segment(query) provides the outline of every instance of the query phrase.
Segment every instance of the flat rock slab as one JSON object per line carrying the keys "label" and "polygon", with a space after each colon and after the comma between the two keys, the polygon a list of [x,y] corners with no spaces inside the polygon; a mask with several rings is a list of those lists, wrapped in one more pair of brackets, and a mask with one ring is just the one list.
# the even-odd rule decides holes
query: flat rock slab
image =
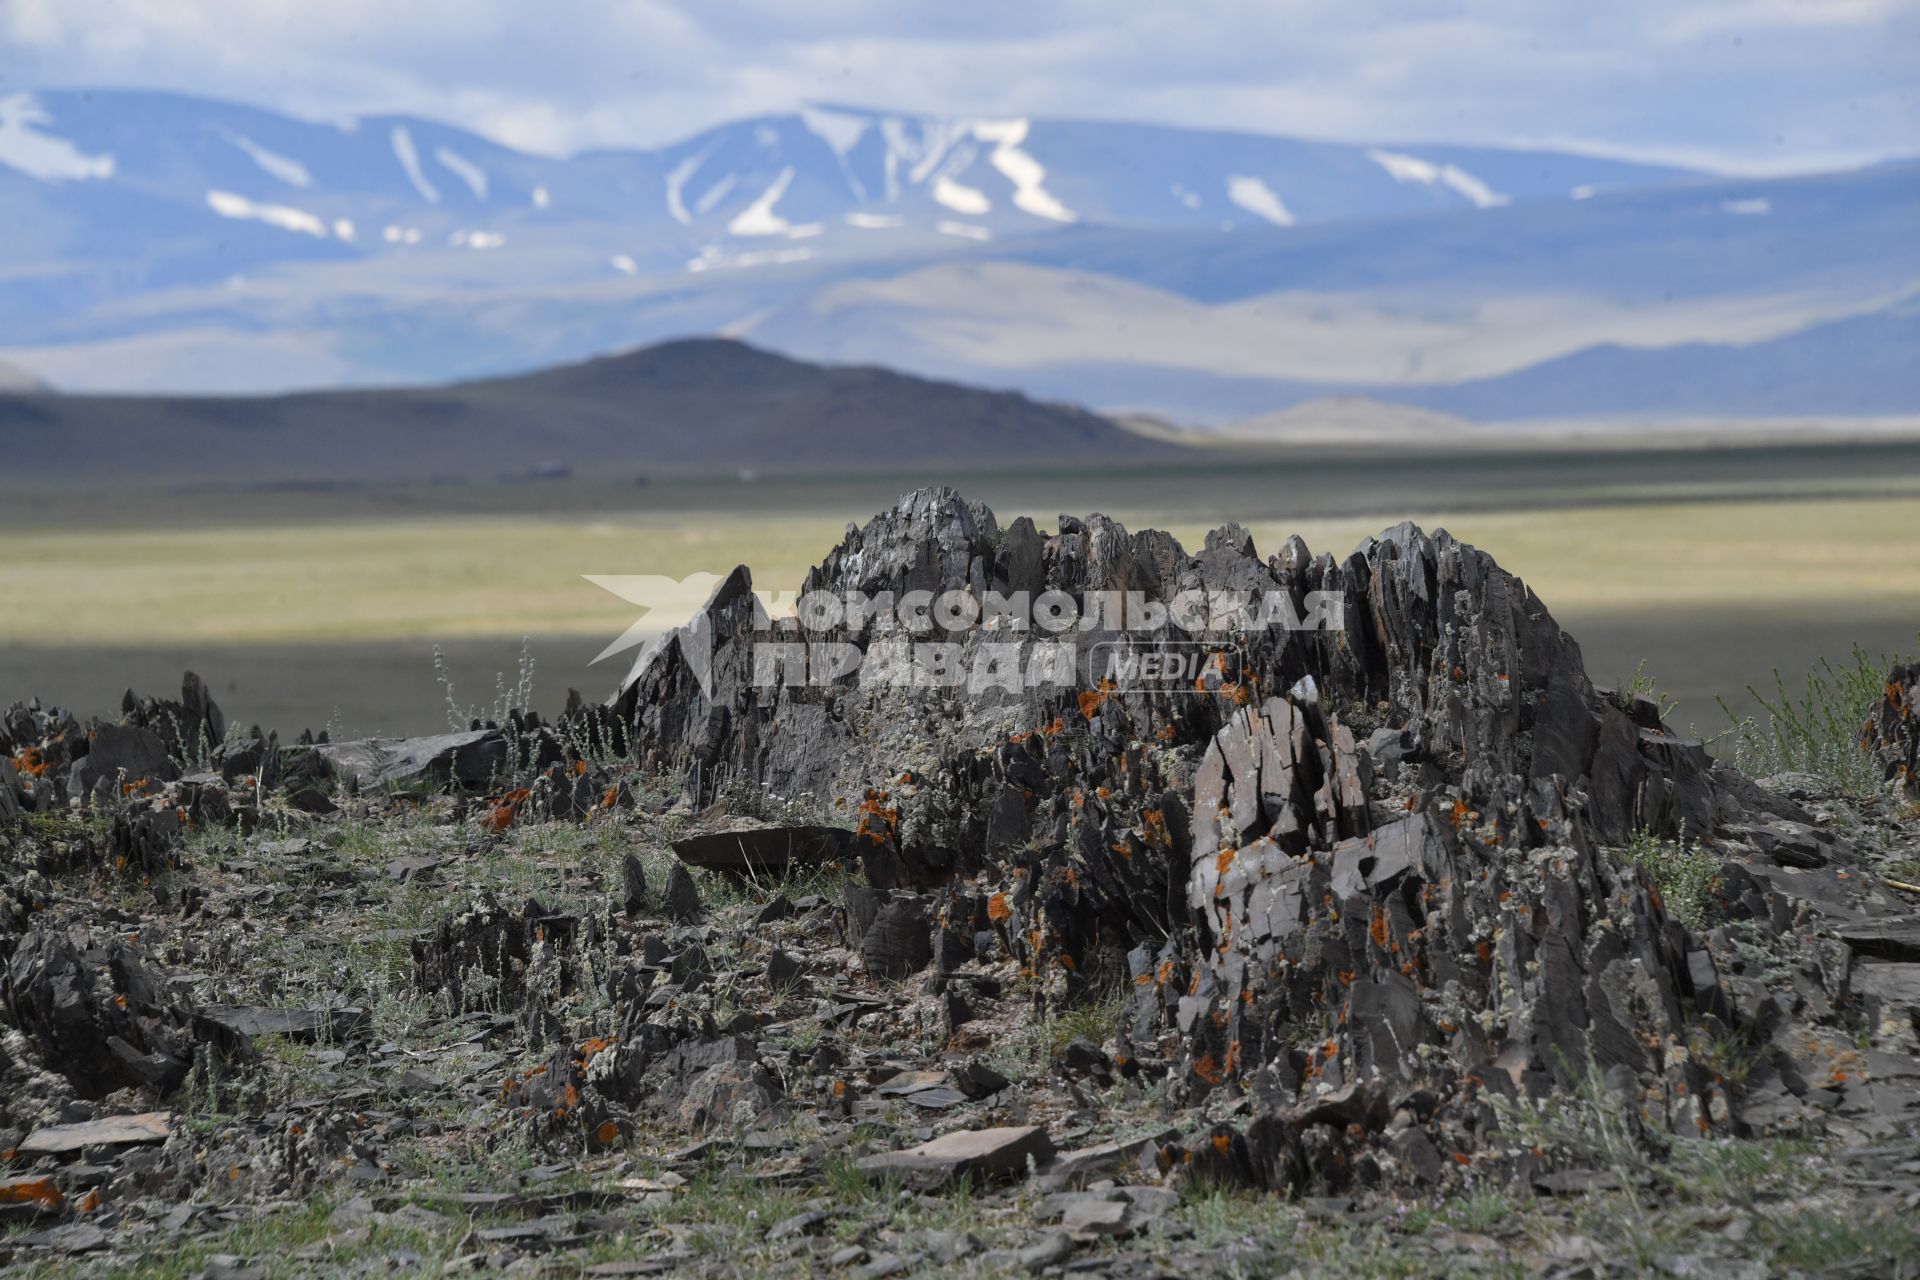
{"label": "flat rock slab", "polygon": [[420,782],[467,787],[484,786],[506,767],[506,739],[500,730],[491,729],[400,739],[375,739],[319,745],[313,748],[323,757],[341,782],[354,781],[363,786],[396,785]]}
{"label": "flat rock slab", "polygon": [[911,1148],[867,1157],[859,1162],[860,1171],[875,1178],[893,1174],[917,1185],[937,1185],[962,1179],[984,1180],[1015,1175],[1025,1170],[1029,1159],[1041,1164],[1051,1158],[1054,1149],[1046,1130],[1039,1126],[1015,1126],[953,1132]]}
{"label": "flat rock slab", "polygon": [[368,1016],[365,1010],[354,1008],[331,1010],[230,1005],[207,1005],[197,1011],[200,1016],[232,1032],[251,1037],[278,1035],[297,1041],[317,1041],[324,1032],[334,1042],[343,1042],[367,1024]]}
{"label": "flat rock slab", "polygon": [[1048,1172],[1059,1175],[1068,1182],[1115,1175],[1137,1166],[1144,1151],[1157,1151],[1160,1146],[1176,1142],[1180,1136],[1177,1129],[1169,1128],[1154,1132],[1061,1153]]}
{"label": "flat rock slab", "polygon": [[130,1115],[107,1117],[86,1122],[51,1126],[33,1131],[17,1148],[21,1154],[62,1154],[93,1146],[117,1146],[164,1142],[170,1135],[169,1112],[150,1112]]}
{"label": "flat rock slab", "polygon": [[1131,1217],[1131,1206],[1125,1201],[1104,1200],[1092,1197],[1080,1197],[1064,1207],[1061,1225],[1071,1238],[1084,1241],[1106,1236],[1118,1237],[1129,1234],[1138,1227]]}
{"label": "flat rock slab", "polygon": [[840,828],[817,826],[783,826],[710,833],[673,841],[671,848],[684,863],[701,869],[742,873],[779,873],[794,867],[813,867],[843,857],[851,846],[852,833]]}
{"label": "flat rock slab", "polygon": [[1908,915],[1865,920],[1841,926],[1837,931],[1840,938],[1858,953],[1882,959],[1900,961],[1920,961],[1920,912]]}
{"label": "flat rock slab", "polygon": [[898,1096],[947,1085],[948,1077],[946,1071],[930,1070],[912,1070],[902,1072],[881,1083],[875,1091],[877,1096]]}

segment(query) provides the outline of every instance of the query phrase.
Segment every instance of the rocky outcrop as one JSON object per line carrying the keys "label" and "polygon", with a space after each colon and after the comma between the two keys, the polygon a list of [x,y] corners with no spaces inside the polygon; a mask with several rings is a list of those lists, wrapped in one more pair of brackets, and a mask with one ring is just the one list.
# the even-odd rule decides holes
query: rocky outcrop
{"label": "rocky outcrop", "polygon": [[[1602,1077],[1657,1131],[1739,1131],[1735,1092],[1696,1052],[1715,1034],[1757,1034],[1754,1012],[1729,999],[1731,944],[1701,940],[1670,911],[1651,868],[1611,852],[1633,839],[1697,861],[1776,820],[1808,819],[1665,727],[1653,702],[1593,687],[1575,644],[1526,585],[1471,545],[1403,523],[1336,559],[1294,540],[1265,560],[1237,526],[1216,529],[1193,555],[1163,532],[1131,533],[1107,517],[1064,518],[1050,535],[938,489],[918,491],[847,536],[802,586],[831,596],[963,592],[975,598],[1054,592],[1079,603],[1083,623],[1024,643],[1066,642],[1069,678],[978,687],[871,677],[903,640],[948,646],[940,660],[972,673],[1009,631],[858,615],[773,622],[759,609],[744,567],[723,583],[700,618],[650,647],[610,703],[644,762],[681,772],[698,794],[741,780],[782,795],[808,794],[845,815],[877,904],[850,928],[878,973],[951,972],[979,947],[1003,946],[1061,1002],[1108,983],[1129,986],[1116,1065],[1167,1071],[1173,1098],[1244,1088],[1267,1102],[1266,1146],[1296,1154],[1326,1135],[1286,1119],[1294,1107],[1347,1088],[1427,1091],[1418,1155],[1471,1149],[1487,1124],[1486,1095],[1540,1096]],[[1147,609],[1145,628],[1093,603],[1103,591],[1166,605],[1186,593],[1246,593],[1344,626],[1215,628]],[[1182,686],[1116,684],[1110,654],[1163,653],[1181,644],[1210,650],[1202,676]],[[1782,902],[1738,867],[1721,879],[1716,918],[1770,926]],[[770,679],[769,646],[806,646],[804,676]]]}
{"label": "rocky outcrop", "polygon": [[196,1063],[238,1057],[249,1051],[248,1039],[200,1017],[128,945],[116,937],[81,949],[67,935],[34,931],[27,934],[13,951],[5,976],[6,1020],[31,1040],[41,1061],[62,1075],[81,1097],[96,1098],[122,1088],[146,1088],[163,1097],[181,1086]]}

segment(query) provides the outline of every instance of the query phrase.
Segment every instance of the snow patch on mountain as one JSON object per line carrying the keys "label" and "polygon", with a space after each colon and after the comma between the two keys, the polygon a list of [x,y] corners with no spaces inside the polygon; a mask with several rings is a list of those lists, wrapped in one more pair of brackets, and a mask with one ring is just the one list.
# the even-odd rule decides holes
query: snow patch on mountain
{"label": "snow patch on mountain", "polygon": [[783,234],[792,230],[792,225],[775,213],[774,208],[785,193],[795,174],[795,168],[788,165],[763,193],[729,222],[728,230],[734,236],[762,236]]}
{"label": "snow patch on mountain", "polygon": [[610,265],[619,273],[630,276],[635,275],[638,269],[637,263],[631,256],[624,254],[615,254],[610,259]]}
{"label": "snow patch on mountain", "polygon": [[1241,175],[1229,175],[1227,182],[1228,199],[1236,205],[1278,226],[1292,226],[1296,219],[1278,195],[1261,178]]}
{"label": "snow patch on mountain", "polygon": [[221,129],[222,136],[230,143],[247,155],[256,165],[270,176],[285,184],[302,189],[308,188],[312,182],[311,174],[303,164],[258,144],[248,137]]}
{"label": "snow patch on mountain", "polygon": [[350,242],[354,240],[356,235],[356,228],[354,222],[350,219],[342,217],[334,219],[333,230],[336,237],[341,240]]}
{"label": "snow patch on mountain", "polygon": [[502,233],[463,229],[454,231],[449,238],[449,244],[455,247],[463,247],[478,250],[497,248],[506,243],[506,236]]}
{"label": "snow patch on mountain", "polygon": [[218,215],[226,218],[258,221],[287,230],[326,239],[328,235],[327,226],[319,217],[299,209],[283,205],[257,202],[234,193],[210,189],[206,194],[207,205]]}
{"label": "snow patch on mountain", "polygon": [[1730,199],[1723,202],[1721,208],[1723,212],[1738,216],[1763,216],[1771,213],[1771,201],[1765,198],[1752,198],[1748,199]]}
{"label": "snow patch on mountain", "polygon": [[1509,203],[1508,196],[1496,192],[1482,180],[1453,164],[1438,164],[1413,156],[1376,149],[1372,149],[1365,154],[1398,182],[1426,185],[1443,185],[1462,195],[1477,207],[1482,209],[1503,206]]}
{"label": "snow patch on mountain", "polygon": [[898,215],[868,213],[855,211],[844,215],[844,223],[851,227],[862,229],[885,229],[898,227],[904,225],[904,219]]}
{"label": "snow patch on mountain", "polygon": [[799,114],[806,127],[823,141],[838,156],[844,158],[859,142],[873,122],[864,117],[824,108],[809,106],[802,109]]}
{"label": "snow patch on mountain", "polygon": [[959,213],[971,216],[980,216],[990,212],[991,202],[984,192],[957,182],[942,173],[935,180],[933,190],[934,199],[939,203]]}
{"label": "snow patch on mountain", "polygon": [[1043,187],[1046,171],[1037,159],[1019,147],[1030,131],[1030,122],[1023,118],[1002,121],[980,121],[973,124],[972,132],[975,139],[996,144],[989,158],[994,167],[1015,186],[1013,201],[1016,207],[1036,216],[1064,223],[1077,222],[1077,216]]}
{"label": "snow patch on mountain", "polygon": [[901,136],[903,142],[902,157],[910,162],[906,180],[912,185],[921,185],[938,169],[954,173],[972,164],[973,154],[970,150],[965,156],[955,155],[952,163],[947,163],[950,153],[971,134],[971,126],[965,121],[929,119],[920,121],[920,136],[917,142],[903,128]]}
{"label": "snow patch on mountain", "polygon": [[1495,191],[1480,179],[1452,164],[1447,164],[1441,168],[1441,179],[1445,184],[1466,197],[1477,207],[1482,209],[1500,207],[1509,203],[1509,197]]}
{"label": "snow patch on mountain", "polygon": [[531,202],[534,208],[544,210],[550,207],[551,199],[548,188],[543,185],[536,185],[531,191]]}
{"label": "snow patch on mountain", "polygon": [[910,158],[914,144],[907,131],[905,122],[894,116],[881,119],[879,127],[886,146],[883,168],[885,183],[885,199],[890,202],[898,198],[901,188],[899,173],[901,161]]}
{"label": "snow patch on mountain", "polygon": [[740,268],[764,265],[776,265],[806,261],[814,256],[814,248],[806,247],[757,250],[730,253],[717,245],[706,245],[700,255],[688,263],[686,269],[690,272],[700,272],[718,268]]}
{"label": "snow patch on mountain", "polygon": [[708,213],[722,201],[731,192],[737,181],[739,175],[730,173],[708,188],[695,202],[695,212],[702,215]]}
{"label": "snow patch on mountain", "polygon": [[988,228],[956,221],[944,220],[937,223],[936,230],[942,234],[980,241],[986,241],[992,238],[991,232]]}
{"label": "snow patch on mountain", "polygon": [[405,126],[395,125],[390,134],[392,150],[418,194],[429,203],[438,204],[440,200],[439,192],[426,177],[421,166],[420,158],[409,130]]}
{"label": "snow patch on mountain", "polygon": [[684,203],[683,196],[686,184],[705,161],[707,153],[703,152],[684,159],[666,175],[666,198],[670,214],[678,222],[684,225],[691,223],[691,216]]}
{"label": "snow patch on mountain", "polygon": [[849,162],[849,153],[865,135],[872,122],[864,117],[818,107],[809,106],[802,109],[800,116],[805,126],[825,143],[835,156],[843,177],[859,200],[868,200],[868,192]]}
{"label": "snow patch on mountain", "polygon": [[17,93],[0,98],[0,163],[45,182],[110,178],[115,170],[115,158],[111,154],[88,155],[66,139],[39,131],[35,126],[51,124],[52,120],[31,93]]}
{"label": "snow patch on mountain", "polygon": [[444,167],[462,179],[472,192],[477,200],[486,201],[488,194],[488,176],[478,165],[446,147],[442,146],[436,149],[435,158]]}
{"label": "snow patch on mountain", "polygon": [[1383,168],[1396,182],[1434,185],[1439,179],[1439,166],[1416,157],[1374,149],[1367,152],[1367,157]]}

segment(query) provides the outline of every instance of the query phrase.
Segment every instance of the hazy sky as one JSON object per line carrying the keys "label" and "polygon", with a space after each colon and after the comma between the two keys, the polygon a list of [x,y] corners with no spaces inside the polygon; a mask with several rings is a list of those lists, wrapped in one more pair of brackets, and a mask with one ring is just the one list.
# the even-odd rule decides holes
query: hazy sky
{"label": "hazy sky", "polygon": [[1332,139],[1545,143],[1758,171],[1816,168],[1920,151],[1920,0],[995,0],[99,0],[0,0],[0,87],[162,87],[244,100],[322,119],[392,109],[447,119],[527,149],[560,152],[596,145],[660,144],[724,119],[821,100],[947,113],[1011,113],[1183,123]]}

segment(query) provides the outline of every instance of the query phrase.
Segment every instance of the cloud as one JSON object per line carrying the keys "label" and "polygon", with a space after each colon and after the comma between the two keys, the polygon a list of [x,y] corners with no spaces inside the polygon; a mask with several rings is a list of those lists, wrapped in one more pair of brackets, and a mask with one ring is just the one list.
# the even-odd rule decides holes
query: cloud
{"label": "cloud", "polygon": [[724,119],[825,99],[916,110],[1160,121],[1355,141],[1561,142],[1639,155],[1678,156],[1757,171],[1804,168],[1920,151],[1920,116],[1911,69],[1920,50],[1920,0],[1621,0],[1597,6],[1510,0],[1187,0],[1176,6],[1141,0],[978,0],[968,5],[903,4],[888,0],[550,0],[537,15],[510,0],[328,0],[0,0],[0,60],[13,87],[136,86],[215,94],[321,118],[394,110],[446,119],[531,150],[563,151],[601,145],[659,145]]}

